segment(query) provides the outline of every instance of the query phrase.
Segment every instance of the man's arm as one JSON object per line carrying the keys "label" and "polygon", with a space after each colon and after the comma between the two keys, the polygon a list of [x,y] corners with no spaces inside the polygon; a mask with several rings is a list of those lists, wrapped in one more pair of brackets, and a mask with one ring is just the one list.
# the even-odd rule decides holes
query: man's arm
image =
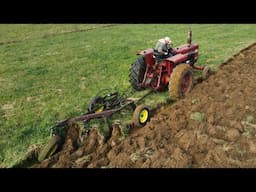
{"label": "man's arm", "polygon": [[172,53],[170,54],[174,55],[176,54],[176,52],[171,46],[168,50],[168,53]]}

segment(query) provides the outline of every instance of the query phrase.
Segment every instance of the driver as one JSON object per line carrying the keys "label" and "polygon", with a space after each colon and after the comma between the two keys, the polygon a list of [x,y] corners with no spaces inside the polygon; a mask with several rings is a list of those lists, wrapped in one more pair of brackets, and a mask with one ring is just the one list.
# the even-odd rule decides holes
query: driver
{"label": "driver", "polygon": [[170,47],[172,43],[172,42],[169,37],[164,37],[166,38],[159,39],[154,49],[154,55],[160,59],[163,59],[168,57],[174,55],[172,48]]}

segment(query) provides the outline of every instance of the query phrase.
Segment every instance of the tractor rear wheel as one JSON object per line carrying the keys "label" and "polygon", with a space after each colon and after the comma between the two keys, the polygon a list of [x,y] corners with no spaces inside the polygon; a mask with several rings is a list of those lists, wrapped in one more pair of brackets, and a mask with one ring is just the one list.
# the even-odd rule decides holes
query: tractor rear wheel
{"label": "tractor rear wheel", "polygon": [[149,121],[150,117],[149,107],[148,107],[144,105],[141,105],[137,106],[133,114],[133,116],[132,121],[135,127],[141,127],[145,126],[148,121]]}
{"label": "tractor rear wheel", "polygon": [[59,143],[61,139],[60,136],[56,135],[52,137],[47,144],[43,148],[39,153],[38,157],[38,161],[40,162],[46,159],[51,156],[56,152],[59,147]]}
{"label": "tractor rear wheel", "polygon": [[193,72],[191,66],[188,64],[178,64],[174,69],[171,75],[169,83],[169,94],[171,98],[176,99],[182,98],[186,96],[191,90],[193,86],[193,80],[194,82],[193,76]]}
{"label": "tractor rear wheel", "polygon": [[131,65],[130,72],[129,76],[131,85],[135,90],[139,91],[145,89],[141,87],[140,88],[139,84],[142,83],[144,76],[146,68],[146,64],[143,56],[139,56],[136,61]]}

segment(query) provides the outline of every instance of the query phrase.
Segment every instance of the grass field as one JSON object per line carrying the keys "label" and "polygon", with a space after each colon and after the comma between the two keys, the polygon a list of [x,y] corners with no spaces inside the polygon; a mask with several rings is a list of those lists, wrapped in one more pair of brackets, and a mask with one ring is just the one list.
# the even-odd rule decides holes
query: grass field
{"label": "grass field", "polygon": [[[29,147],[42,145],[50,137],[50,127],[58,120],[86,112],[86,106],[90,98],[103,88],[118,86],[120,90],[125,90],[130,87],[128,77],[130,64],[136,59],[135,50],[153,47],[158,39],[165,36],[170,36],[175,46],[185,43],[189,26],[193,31],[193,41],[200,45],[198,65],[207,65],[217,69],[219,65],[232,55],[256,40],[256,25],[242,24],[218,24],[214,25],[204,24],[123,24],[115,25],[109,24],[59,25],[55,24],[47,25],[11,25],[1,24],[0,29],[0,167],[10,167],[22,159],[27,152]],[[165,93],[154,94],[154,97],[147,101],[151,104],[164,100],[169,96]]]}

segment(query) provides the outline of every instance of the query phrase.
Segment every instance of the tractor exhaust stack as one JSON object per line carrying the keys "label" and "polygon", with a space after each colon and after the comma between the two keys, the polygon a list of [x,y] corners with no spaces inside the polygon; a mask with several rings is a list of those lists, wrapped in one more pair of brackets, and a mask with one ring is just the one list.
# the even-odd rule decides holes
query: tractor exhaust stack
{"label": "tractor exhaust stack", "polygon": [[188,32],[187,42],[190,46],[192,42],[192,31],[191,28]]}

